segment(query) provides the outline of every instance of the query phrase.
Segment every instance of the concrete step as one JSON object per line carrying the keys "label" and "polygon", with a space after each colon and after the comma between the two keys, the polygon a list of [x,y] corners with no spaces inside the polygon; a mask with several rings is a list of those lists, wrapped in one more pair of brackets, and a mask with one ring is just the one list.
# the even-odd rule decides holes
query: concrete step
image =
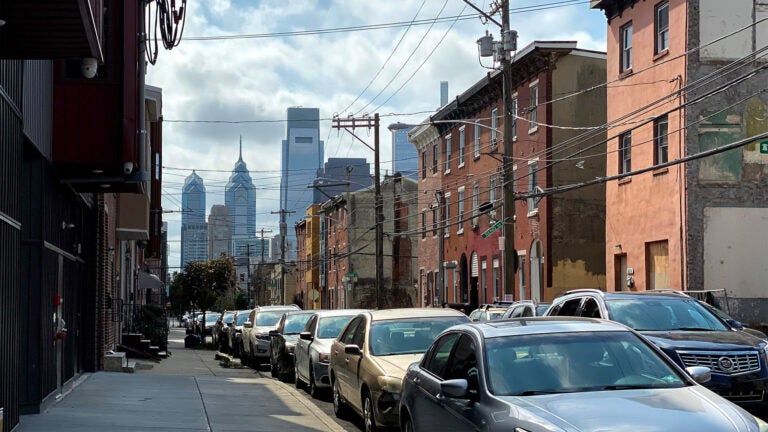
{"label": "concrete step", "polygon": [[129,373],[133,373],[135,372],[136,362],[134,361],[129,361],[125,367],[123,367],[123,372]]}
{"label": "concrete step", "polygon": [[127,360],[127,356],[125,352],[111,352],[104,355],[104,370],[108,371],[119,372],[124,370],[128,363]]}
{"label": "concrete step", "polygon": [[167,358],[168,356],[168,355],[167,351],[158,351],[157,356],[161,358]]}

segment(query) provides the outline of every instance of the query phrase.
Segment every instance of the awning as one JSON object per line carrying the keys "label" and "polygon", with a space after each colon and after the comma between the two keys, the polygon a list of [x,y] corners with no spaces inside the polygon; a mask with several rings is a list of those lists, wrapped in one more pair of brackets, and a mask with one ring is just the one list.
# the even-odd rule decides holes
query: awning
{"label": "awning", "polygon": [[138,287],[141,289],[152,288],[150,289],[164,290],[165,286],[161,279],[157,276],[153,274],[143,271],[138,271]]}

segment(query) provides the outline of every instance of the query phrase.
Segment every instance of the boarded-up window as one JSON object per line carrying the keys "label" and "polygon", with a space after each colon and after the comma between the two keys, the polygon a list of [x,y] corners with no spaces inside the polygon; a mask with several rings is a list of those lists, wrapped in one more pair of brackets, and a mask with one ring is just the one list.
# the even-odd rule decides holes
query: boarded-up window
{"label": "boarded-up window", "polygon": [[656,242],[646,243],[646,257],[647,279],[647,289],[651,290],[656,289],[669,289],[669,260],[668,241],[660,241]]}

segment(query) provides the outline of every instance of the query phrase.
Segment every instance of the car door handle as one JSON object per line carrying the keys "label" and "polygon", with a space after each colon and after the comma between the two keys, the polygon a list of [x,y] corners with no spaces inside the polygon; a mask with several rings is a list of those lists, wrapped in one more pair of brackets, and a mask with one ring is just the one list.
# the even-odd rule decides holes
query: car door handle
{"label": "car door handle", "polygon": [[414,377],[413,380],[414,383],[419,384],[421,380],[419,377]]}

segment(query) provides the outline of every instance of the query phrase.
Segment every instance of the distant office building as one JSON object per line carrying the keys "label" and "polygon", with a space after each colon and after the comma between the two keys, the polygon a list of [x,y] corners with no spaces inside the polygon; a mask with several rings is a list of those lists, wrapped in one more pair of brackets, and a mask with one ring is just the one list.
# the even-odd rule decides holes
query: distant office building
{"label": "distant office building", "polygon": [[392,134],[392,155],[393,173],[400,173],[404,176],[417,181],[418,167],[418,155],[414,146],[408,139],[408,133],[414,126],[398,122],[399,123],[391,124],[388,128]]}
{"label": "distant office building", "polygon": [[206,192],[203,179],[193,171],[185,180],[182,192],[182,208],[181,247],[181,266],[184,267],[188,262],[192,261],[207,262],[207,226],[205,220],[206,198]]}
{"label": "distant office building", "polygon": [[229,211],[231,221],[232,249],[236,256],[244,256],[243,249],[247,249],[246,245],[255,240],[256,232],[256,197],[254,185],[246,164],[242,158],[242,136],[240,142],[240,154],[225,189],[225,203]]}
{"label": "distant office building", "polygon": [[227,256],[231,256],[232,240],[232,225],[228,207],[224,205],[213,205],[208,218],[208,256],[212,259],[217,258],[223,255]]}
{"label": "distant office building", "polygon": [[354,191],[368,187],[373,184],[373,179],[370,173],[370,165],[365,158],[329,158],[325,164],[323,169],[318,173],[318,177],[315,182],[315,190],[313,203],[322,203],[333,197],[349,191]]}
{"label": "distant office building", "polygon": [[282,174],[280,190],[281,234],[286,236],[286,244],[285,259],[295,259],[295,232],[292,228],[297,221],[303,219],[306,213],[306,209],[313,203],[314,195],[313,190],[310,186],[314,184],[319,169],[323,168],[324,154],[324,143],[319,138],[319,108],[288,108],[287,115],[286,139],[282,141]]}
{"label": "distant office building", "polygon": [[448,101],[448,82],[446,81],[441,81],[440,84],[440,107],[447,105]]}

